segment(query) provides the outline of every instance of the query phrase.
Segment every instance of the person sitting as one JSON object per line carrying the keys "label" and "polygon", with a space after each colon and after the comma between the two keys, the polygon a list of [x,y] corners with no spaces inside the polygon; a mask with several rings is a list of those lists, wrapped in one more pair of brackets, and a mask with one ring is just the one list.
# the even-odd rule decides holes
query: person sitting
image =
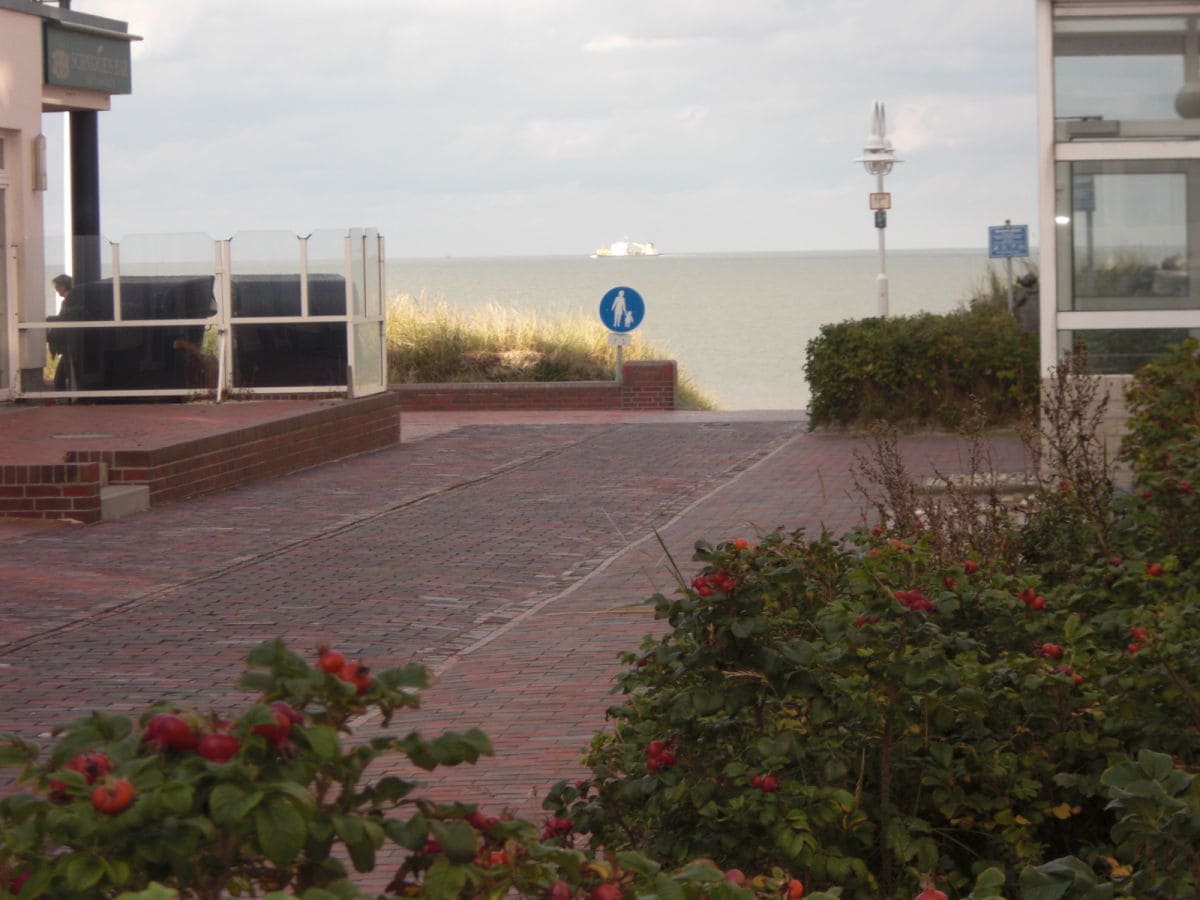
{"label": "person sitting", "polygon": [[[67,355],[67,342],[65,333],[60,330],[51,330],[48,334],[47,341],[50,353],[58,358],[54,376],[54,390],[65,390],[67,386],[68,372],[70,364]],[[59,297],[59,307],[60,311],[73,286],[73,281],[70,275],[61,274],[52,279],[52,284]],[[62,318],[57,314],[46,317],[48,321],[56,321]]]}

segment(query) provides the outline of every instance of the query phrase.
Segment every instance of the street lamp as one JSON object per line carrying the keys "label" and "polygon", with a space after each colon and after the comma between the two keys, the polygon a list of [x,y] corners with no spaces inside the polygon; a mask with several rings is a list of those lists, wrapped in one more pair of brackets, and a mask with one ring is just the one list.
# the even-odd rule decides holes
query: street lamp
{"label": "street lamp", "polygon": [[878,232],[879,262],[880,269],[877,279],[877,314],[881,317],[888,316],[888,280],[886,271],[885,231],[887,223],[887,211],[890,207],[890,195],[884,191],[884,176],[890,173],[895,163],[903,161],[896,158],[892,143],[886,136],[886,126],[884,104],[880,101],[876,101],[873,108],[872,121],[872,132],[868,139],[862,156],[854,160],[863,164],[868,173],[876,176],[877,191],[870,198],[870,208],[875,211],[875,226]]}

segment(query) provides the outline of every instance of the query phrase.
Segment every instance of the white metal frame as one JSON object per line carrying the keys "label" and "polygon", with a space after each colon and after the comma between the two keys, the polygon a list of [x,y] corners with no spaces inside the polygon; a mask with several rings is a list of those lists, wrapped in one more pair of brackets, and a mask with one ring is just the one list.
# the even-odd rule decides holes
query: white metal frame
{"label": "white metal frame", "polygon": [[[361,315],[356,313],[353,300],[355,280],[350,235],[344,239],[343,273],[346,286],[344,315],[309,315],[307,236],[298,237],[301,312],[300,316],[233,316],[231,311],[233,267],[231,240],[214,241],[214,299],[217,312],[206,318],[135,320],[121,319],[120,247],[118,243],[111,243],[111,264],[113,288],[113,318],[109,320],[54,321],[21,322],[16,302],[10,302],[9,329],[10,371],[19,375],[19,336],[21,332],[63,329],[80,330],[116,328],[200,326],[216,328],[217,337],[217,376],[215,389],[191,388],[112,390],[22,391],[18,379],[13,384],[12,395],[32,399],[56,399],[144,397],[193,397],[211,395],[218,403],[227,396],[328,394],[345,392],[347,396],[366,395],[386,390],[385,352],[381,340],[380,359],[381,384],[355,386],[353,375],[355,361],[354,324],[377,323],[382,337],[384,304],[382,300],[384,257],[382,236],[378,236],[378,270],[370,274],[365,268],[365,246],[362,273],[364,280],[373,276],[378,279],[381,301],[378,315],[371,315],[364,297]],[[250,387],[232,385],[234,328],[243,325],[274,324],[314,324],[343,322],[346,338],[347,379],[345,383],[321,385],[298,385]],[[14,298],[11,288],[15,278],[15,265],[9,262],[10,301]]]}
{"label": "white metal frame", "polygon": [[1045,375],[1058,363],[1060,332],[1107,329],[1200,328],[1200,309],[1156,309],[1096,311],[1058,311],[1058,248],[1060,229],[1056,222],[1056,163],[1065,162],[1144,160],[1200,160],[1200,140],[1059,141],[1054,102],[1054,20],[1063,17],[1104,17],[1172,15],[1200,15],[1200,3],[1138,2],[1071,0],[1036,0],[1037,115],[1038,133],[1040,316],[1040,366]]}

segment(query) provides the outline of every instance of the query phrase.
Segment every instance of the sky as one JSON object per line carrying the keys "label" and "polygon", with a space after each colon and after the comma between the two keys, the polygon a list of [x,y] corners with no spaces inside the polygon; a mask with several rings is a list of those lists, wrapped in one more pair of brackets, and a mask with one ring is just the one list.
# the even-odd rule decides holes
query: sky
{"label": "sky", "polygon": [[[390,258],[585,255],[622,237],[653,242],[666,253],[853,250],[875,248],[877,238],[867,200],[876,183],[859,164],[875,100],[885,103],[889,134],[902,161],[885,181],[893,202],[886,234],[889,248],[981,248],[991,224],[1029,224],[1036,244],[1035,86],[1032,0],[738,0],[607,0],[290,0],[72,0],[72,10],[120,19],[145,39],[133,45],[133,91],[100,116],[102,230],[113,241],[135,233],[204,232],[218,239],[245,230],[379,227]],[[61,143],[61,115],[46,114],[43,126],[52,147]],[[49,232],[54,226],[53,191],[47,198]]]}

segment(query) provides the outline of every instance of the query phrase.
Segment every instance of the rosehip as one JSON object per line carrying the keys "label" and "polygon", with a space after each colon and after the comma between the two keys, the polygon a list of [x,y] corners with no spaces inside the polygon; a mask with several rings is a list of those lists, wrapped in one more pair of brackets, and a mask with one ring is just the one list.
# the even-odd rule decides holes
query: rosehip
{"label": "rosehip", "polygon": [[1061,659],[1064,653],[1063,648],[1059,645],[1051,643],[1043,643],[1039,649],[1039,655],[1046,658],[1055,659]]}
{"label": "rosehip", "polygon": [[337,677],[344,681],[355,685],[357,695],[365,694],[370,688],[372,681],[369,667],[360,663],[348,663],[344,664],[337,674]]}
{"label": "rosehip", "polygon": [[743,870],[732,868],[724,872],[724,880],[736,886],[743,886],[747,880]]}
{"label": "rosehip", "polygon": [[543,896],[545,900],[571,900],[573,893],[571,888],[565,881],[558,879],[551,883]]}
{"label": "rosehip", "polygon": [[110,782],[106,782],[96,786],[91,795],[91,802],[94,809],[103,814],[108,815],[116,814],[128,808],[132,804],[135,794],[133,784],[126,779],[119,779]]}
{"label": "rosehip", "polygon": [[1157,577],[1162,575],[1164,571],[1163,566],[1159,563],[1153,562],[1148,564],[1145,571],[1148,576],[1153,577]]}
{"label": "rosehip", "polygon": [[914,898],[914,900],[948,900],[948,895],[939,890],[930,888],[923,891]]}
{"label": "rosehip", "polygon": [[963,570],[965,574],[970,575],[975,574],[979,568],[978,563],[973,560],[966,560],[963,564]]}
{"label": "rosehip", "polygon": [[318,648],[319,656],[317,666],[323,671],[329,674],[337,674],[341,669],[345,663],[345,658],[343,654],[324,646]]}
{"label": "rosehip", "polygon": [[786,891],[786,897],[790,900],[799,900],[803,897],[805,888],[802,882],[796,879],[791,879],[788,883]]}
{"label": "rosehip", "polygon": [[303,717],[283,701],[277,701],[269,705],[275,717],[275,724],[261,724],[254,727],[252,733],[262,736],[269,745],[280,746],[287,740],[293,725],[303,721]]}
{"label": "rosehip", "polygon": [[180,716],[173,714],[157,714],[148,721],[142,740],[156,745],[159,750],[194,750],[198,743],[198,737],[189,724]]}
{"label": "rosehip", "polygon": [[732,548],[738,551],[746,550],[749,546],[749,542],[743,538],[737,538],[732,543]]}
{"label": "rosehip", "polygon": [[63,768],[77,772],[83,775],[88,785],[92,785],[99,778],[112,772],[113,765],[109,757],[101,751],[89,751],[74,756]]}
{"label": "rosehip", "polygon": [[209,761],[222,764],[227,762],[240,750],[240,743],[235,736],[225,733],[214,733],[203,736],[199,741],[197,748],[197,754]]}
{"label": "rosehip", "polygon": [[589,895],[589,900],[622,900],[623,893],[619,885],[611,883],[605,883],[598,886],[591,891]]}
{"label": "rosehip", "polygon": [[775,776],[767,774],[762,777],[758,786],[764,793],[775,793],[778,789],[778,782]]}

